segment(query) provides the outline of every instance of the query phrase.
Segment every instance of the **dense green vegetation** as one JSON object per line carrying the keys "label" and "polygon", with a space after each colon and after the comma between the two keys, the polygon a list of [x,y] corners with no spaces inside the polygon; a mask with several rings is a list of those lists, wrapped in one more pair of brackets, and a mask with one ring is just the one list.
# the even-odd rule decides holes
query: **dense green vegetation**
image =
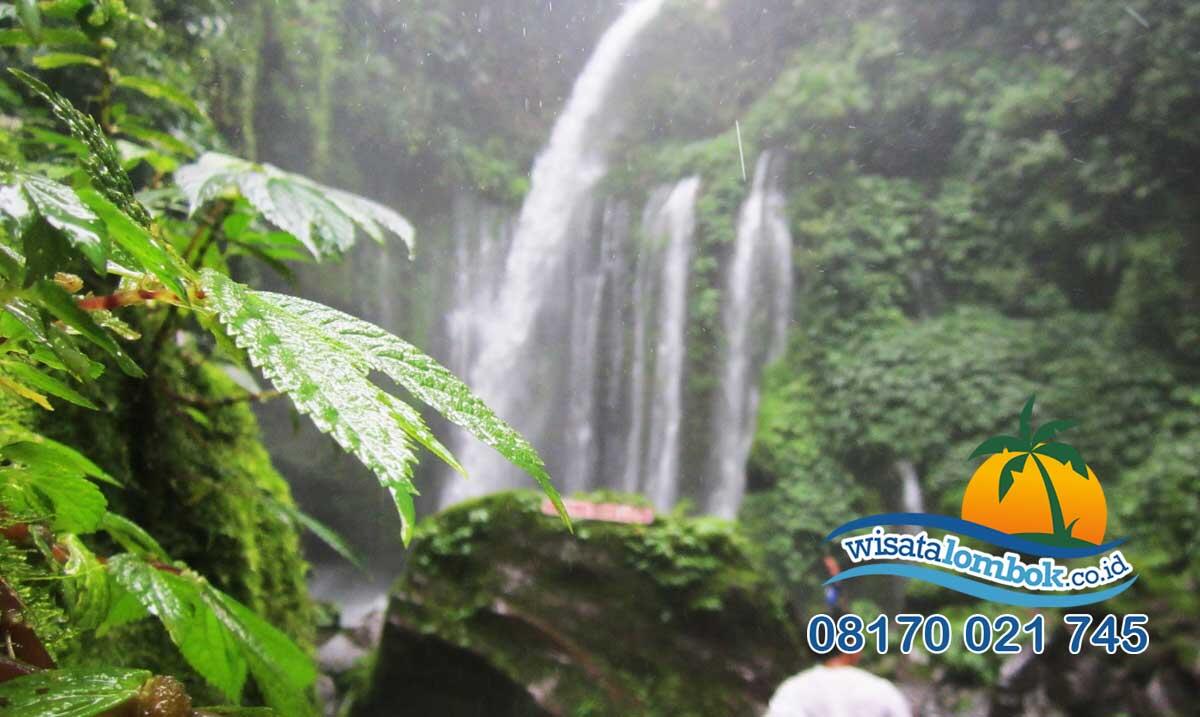
{"label": "dense green vegetation", "polygon": [[[566,518],[536,451],[446,370],[399,337],[321,304],[253,289],[230,278],[230,262],[245,256],[273,265],[307,255],[317,262],[339,257],[362,235],[381,243],[391,235],[413,247],[413,229],[406,219],[378,203],[263,164],[199,149],[216,136],[206,115],[187,92],[154,76],[167,44],[154,7],[58,0],[0,5],[6,61],[4,156],[0,168],[0,383],[7,409],[0,431],[0,501],[3,662],[0,708],[17,715],[94,715],[119,706],[143,714],[190,714],[192,695],[240,704],[245,693],[286,715],[314,714],[315,666],[306,650],[313,628],[295,529],[313,524],[296,509],[258,440],[256,423],[245,404],[271,395],[234,386],[252,365],[336,442],[370,468],[395,501],[407,543],[414,521],[412,472],[419,445],[461,471],[416,410],[374,383],[380,374],[500,452],[537,479]],[[148,632],[131,626],[153,615],[162,626]],[[46,415],[64,407],[82,410],[51,420]],[[26,72],[44,70],[57,89]]]}
{"label": "dense green vegetation", "polygon": [[[556,15],[526,0],[418,0],[404,5],[336,0],[225,1],[57,0],[0,3],[0,58],[47,83],[0,77],[0,350],[4,473],[0,529],[34,538],[0,542],[0,574],[49,653],[66,670],[37,677],[120,704],[148,683],[140,668],[180,679],[197,702],[273,703],[288,715],[308,709],[313,619],[296,532],[305,522],[262,448],[249,404],[273,396],[233,367],[253,364],[377,473],[412,526],[409,473],[416,443],[453,462],[415,411],[371,382],[381,375],[508,451],[515,463],[543,476],[533,450],[490,419],[478,424],[446,397],[466,391],[406,344],[345,314],[236,282],[314,262],[332,294],[358,277],[323,262],[353,255],[356,238],[412,240],[408,222],[381,205],[402,207],[422,228],[463,189],[515,208],[528,189],[528,169],[594,40],[620,9],[616,0],[554,3]],[[1195,688],[1200,630],[1200,280],[1199,6],[1184,0],[966,2],[791,0],[674,0],[640,59],[646,68],[629,100],[638,104],[603,189],[639,203],[653,186],[697,172],[702,178],[689,309],[689,415],[701,426],[720,353],[721,276],[747,189],[738,164],[768,149],[785,156],[797,278],[790,352],[766,374],[747,497],[736,529],[800,614],[820,608],[827,530],[853,515],[897,508],[900,465],[917,471],[927,509],[956,515],[978,442],[1007,428],[1029,394],[1038,394],[1038,415],[1075,419],[1072,441],[1104,485],[1111,536],[1126,536],[1140,582],[1110,609],[1151,613],[1152,650],[1132,663],[1139,679]],[[105,626],[143,611],[122,598],[150,582],[179,599],[192,621]],[[921,675],[974,687],[995,684],[997,661],[953,652]],[[658,544],[644,544],[648,562],[663,579],[711,568],[703,554],[656,563]],[[967,605],[914,585],[899,599],[965,616]],[[176,650],[184,631],[211,629],[212,655]],[[257,649],[297,666],[291,683],[273,680]],[[421,533],[424,549],[457,549],[464,536]],[[414,310],[405,321],[419,337],[422,317]],[[71,485],[69,496],[47,488],[49,479]]]}

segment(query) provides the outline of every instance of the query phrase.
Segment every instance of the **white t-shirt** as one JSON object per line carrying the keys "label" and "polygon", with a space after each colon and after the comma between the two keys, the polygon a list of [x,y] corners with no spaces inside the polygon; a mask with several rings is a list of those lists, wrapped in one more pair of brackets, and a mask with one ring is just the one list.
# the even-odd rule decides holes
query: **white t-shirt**
{"label": "white t-shirt", "polygon": [[772,697],[765,717],[911,717],[911,711],[905,696],[888,681],[858,668],[849,666],[829,667],[817,666],[795,675],[780,686]]}

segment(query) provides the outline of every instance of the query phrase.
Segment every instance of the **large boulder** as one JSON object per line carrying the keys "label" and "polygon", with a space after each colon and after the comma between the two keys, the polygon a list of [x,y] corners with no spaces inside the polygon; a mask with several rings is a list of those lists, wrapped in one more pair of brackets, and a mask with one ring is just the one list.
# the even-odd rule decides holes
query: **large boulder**
{"label": "large boulder", "polygon": [[538,493],[515,492],[491,496],[455,507],[422,523],[412,547],[409,566],[394,590],[372,672],[351,713],[356,717],[382,717],[405,714],[517,716],[556,715],[730,716],[760,714],[777,685],[805,661],[779,594],[765,581],[732,523],[715,519],[660,516],[650,525],[579,521],[572,536],[558,519],[542,513]]}

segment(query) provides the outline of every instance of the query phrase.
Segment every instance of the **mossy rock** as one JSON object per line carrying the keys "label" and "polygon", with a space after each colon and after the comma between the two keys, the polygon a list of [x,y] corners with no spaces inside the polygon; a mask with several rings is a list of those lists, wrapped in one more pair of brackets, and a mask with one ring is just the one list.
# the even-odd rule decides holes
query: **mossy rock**
{"label": "mossy rock", "polygon": [[[10,397],[0,398],[0,423],[24,425],[78,449],[120,480],[123,488],[104,488],[110,509],[137,522],[156,538],[175,559],[181,560],[258,613],[310,651],[316,624],[305,581],[307,566],[301,554],[299,537],[279,508],[292,505],[289,487],[273,466],[260,440],[257,420],[247,403],[226,401],[245,393],[217,367],[176,347],[164,348],[145,380],[131,380],[110,369],[96,385],[93,397],[103,410],[89,411],[57,402],[52,413]],[[224,701],[188,668],[158,622],[149,620],[120,628],[107,635],[51,645],[63,666],[114,665],[143,668],[181,677],[199,700]],[[116,552],[116,546],[95,545],[101,553]]]}
{"label": "mossy rock", "polygon": [[[669,715],[676,717],[757,713],[762,709],[776,686],[805,663],[781,597],[754,564],[733,523],[714,519],[660,516],[649,526],[579,521],[572,536],[558,519],[542,513],[539,493],[514,491],[466,503],[428,519],[419,526],[408,569],[395,587],[373,673],[351,713],[356,717],[395,715],[399,706],[421,705],[413,714],[478,715],[477,705],[463,703],[465,691],[488,704],[492,717],[536,715]],[[488,690],[475,690],[477,678]]]}

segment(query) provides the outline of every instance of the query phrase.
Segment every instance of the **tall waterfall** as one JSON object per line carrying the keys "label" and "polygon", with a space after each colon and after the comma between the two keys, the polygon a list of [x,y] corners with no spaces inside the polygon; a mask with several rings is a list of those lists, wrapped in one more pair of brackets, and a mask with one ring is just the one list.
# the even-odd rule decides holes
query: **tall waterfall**
{"label": "tall waterfall", "polygon": [[[556,417],[553,403],[571,400],[554,390],[554,372],[565,362],[562,357],[548,356],[568,337],[550,336],[553,347],[539,340],[539,325],[547,314],[562,309],[556,305],[565,289],[567,265],[574,233],[580,226],[593,190],[606,171],[607,152],[622,123],[625,107],[619,95],[637,39],[662,9],[663,0],[638,0],[607,30],[575,84],[570,97],[553,130],[547,146],[534,165],[530,194],[523,205],[497,298],[482,313],[486,329],[481,350],[466,375],[479,394],[521,430],[536,438]],[[473,478],[448,481],[443,503],[513,485],[514,471],[489,448],[463,439],[455,451]]]}
{"label": "tall waterfall", "polygon": [[695,208],[700,182],[699,177],[692,177],[677,184],[670,192],[660,211],[648,217],[646,239],[665,237],[657,318],[658,334],[654,350],[653,399],[650,403],[650,457],[645,470],[647,480],[645,491],[653,503],[661,508],[670,508],[678,498],[680,450],[680,431],[683,418],[683,377],[687,351],[686,340],[686,322],[688,310],[688,280],[695,223]]}
{"label": "tall waterfall", "polygon": [[723,326],[726,344],[719,388],[713,413],[713,457],[716,468],[715,481],[705,506],[709,513],[733,518],[739,508],[745,489],[745,467],[753,439],[759,395],[758,374],[765,363],[779,356],[785,350],[792,288],[792,242],[784,209],[784,196],[780,184],[783,162],[767,151],[758,158],[751,193],[741,208],[733,254],[728,267],[723,300]]}

